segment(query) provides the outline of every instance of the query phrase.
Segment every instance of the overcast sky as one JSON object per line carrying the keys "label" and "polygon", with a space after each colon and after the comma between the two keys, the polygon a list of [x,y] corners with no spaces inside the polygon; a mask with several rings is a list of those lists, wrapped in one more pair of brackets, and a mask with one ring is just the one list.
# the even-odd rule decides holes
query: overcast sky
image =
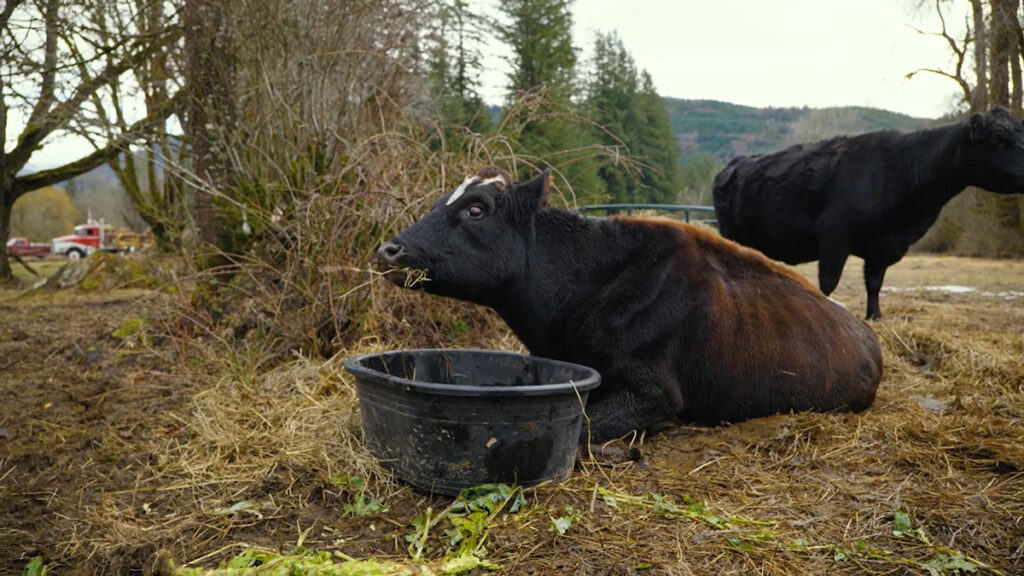
{"label": "overcast sky", "polygon": [[[927,73],[905,80],[906,73],[924,67],[952,67],[949,47],[941,38],[920,35],[914,28],[937,31],[940,23],[930,10],[915,15],[914,0],[580,0],[574,1],[575,43],[587,57],[596,32],[616,31],[639,67],[649,70],[660,95],[691,99],[712,99],[760,107],[861,105],[882,108],[922,117],[936,117],[950,110],[958,88],[954,81]],[[489,69],[484,78],[483,95],[488,102],[500,103],[505,89],[507,64],[495,54],[488,59]],[[947,15],[950,26],[963,20]]]}

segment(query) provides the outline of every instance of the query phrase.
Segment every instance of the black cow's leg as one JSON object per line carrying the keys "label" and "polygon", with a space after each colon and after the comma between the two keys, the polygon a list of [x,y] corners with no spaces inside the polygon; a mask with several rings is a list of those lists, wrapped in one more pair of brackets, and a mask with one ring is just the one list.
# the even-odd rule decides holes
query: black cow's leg
{"label": "black cow's leg", "polygon": [[867,295],[867,307],[866,318],[870,320],[880,319],[881,315],[879,303],[879,295],[888,265],[881,264],[874,260],[865,260],[864,273],[865,284]]}
{"label": "black cow's leg", "polygon": [[843,247],[835,245],[827,246],[824,244],[819,252],[819,264],[818,268],[819,284],[820,290],[826,295],[830,295],[836,288],[840,280],[849,252]]}
{"label": "black cow's leg", "polygon": [[586,411],[589,422],[589,431],[585,424],[580,435],[580,444],[586,444],[588,440],[595,444],[622,437],[634,431],[638,434],[642,433],[651,425],[671,418],[677,413],[669,409],[665,402],[654,397],[643,397],[638,395],[624,382],[614,382],[606,381],[601,384],[613,389],[608,394],[591,397],[586,406]]}
{"label": "black cow's leg", "polygon": [[586,423],[581,431],[580,440],[581,444],[585,444],[589,440],[595,444],[621,437],[632,431],[640,433],[645,430],[646,424],[643,418],[633,410],[636,400],[631,392],[621,388],[608,395],[590,400],[585,408],[589,422],[589,430]]}

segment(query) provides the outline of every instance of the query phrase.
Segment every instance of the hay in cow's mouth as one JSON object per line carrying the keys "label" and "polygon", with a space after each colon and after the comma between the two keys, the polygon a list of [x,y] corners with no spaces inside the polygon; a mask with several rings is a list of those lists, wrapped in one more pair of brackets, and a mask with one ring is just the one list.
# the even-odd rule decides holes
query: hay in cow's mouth
{"label": "hay in cow's mouth", "polygon": [[425,269],[406,267],[400,267],[396,268],[389,268],[383,271],[383,275],[391,282],[404,288],[413,289],[422,289],[424,283],[430,280]]}

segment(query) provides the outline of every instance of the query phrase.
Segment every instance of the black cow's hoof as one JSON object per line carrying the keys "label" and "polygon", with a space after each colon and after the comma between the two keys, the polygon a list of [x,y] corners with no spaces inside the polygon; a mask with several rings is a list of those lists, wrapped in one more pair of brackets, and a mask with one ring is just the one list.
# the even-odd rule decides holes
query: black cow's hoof
{"label": "black cow's hoof", "polygon": [[599,464],[614,465],[639,461],[643,458],[642,450],[637,446],[625,446],[618,443],[610,443],[599,445],[591,445],[588,452],[587,446],[582,445],[579,447],[578,456],[579,461],[593,461]]}

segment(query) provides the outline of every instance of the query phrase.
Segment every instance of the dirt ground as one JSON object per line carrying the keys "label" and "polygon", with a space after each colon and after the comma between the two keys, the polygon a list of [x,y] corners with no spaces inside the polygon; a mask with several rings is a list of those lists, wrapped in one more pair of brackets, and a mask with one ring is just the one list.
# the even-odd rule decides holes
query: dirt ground
{"label": "dirt ground", "polygon": [[[976,570],[996,574],[1024,574],[1024,262],[914,255],[889,270],[881,302],[884,319],[872,324],[884,344],[886,371],[875,405],[862,414],[794,414],[715,428],[675,426],[642,441],[642,458],[635,463],[581,462],[569,482],[528,491],[525,511],[495,518],[487,537],[487,558],[503,574],[957,574]],[[299,361],[286,373],[265,374],[257,363],[197,373],[210,359],[180,342],[152,339],[125,327],[166,310],[168,297],[151,290],[59,291],[23,296],[21,289],[3,289],[0,300],[0,574],[17,573],[35,556],[43,557],[51,574],[173,573],[175,566],[211,567],[253,545],[280,551],[296,546],[342,553],[349,557],[406,561],[410,523],[428,509],[443,510],[451,501],[415,493],[368,464],[359,474],[373,483],[385,510],[353,515],[353,492],[331,479],[352,472],[359,446],[341,447],[359,427],[350,382],[334,362]],[[835,296],[860,316],[865,305],[859,261],[850,261]],[[552,530],[554,518],[570,518],[565,534]],[[813,278],[814,265],[798,267]]]}

